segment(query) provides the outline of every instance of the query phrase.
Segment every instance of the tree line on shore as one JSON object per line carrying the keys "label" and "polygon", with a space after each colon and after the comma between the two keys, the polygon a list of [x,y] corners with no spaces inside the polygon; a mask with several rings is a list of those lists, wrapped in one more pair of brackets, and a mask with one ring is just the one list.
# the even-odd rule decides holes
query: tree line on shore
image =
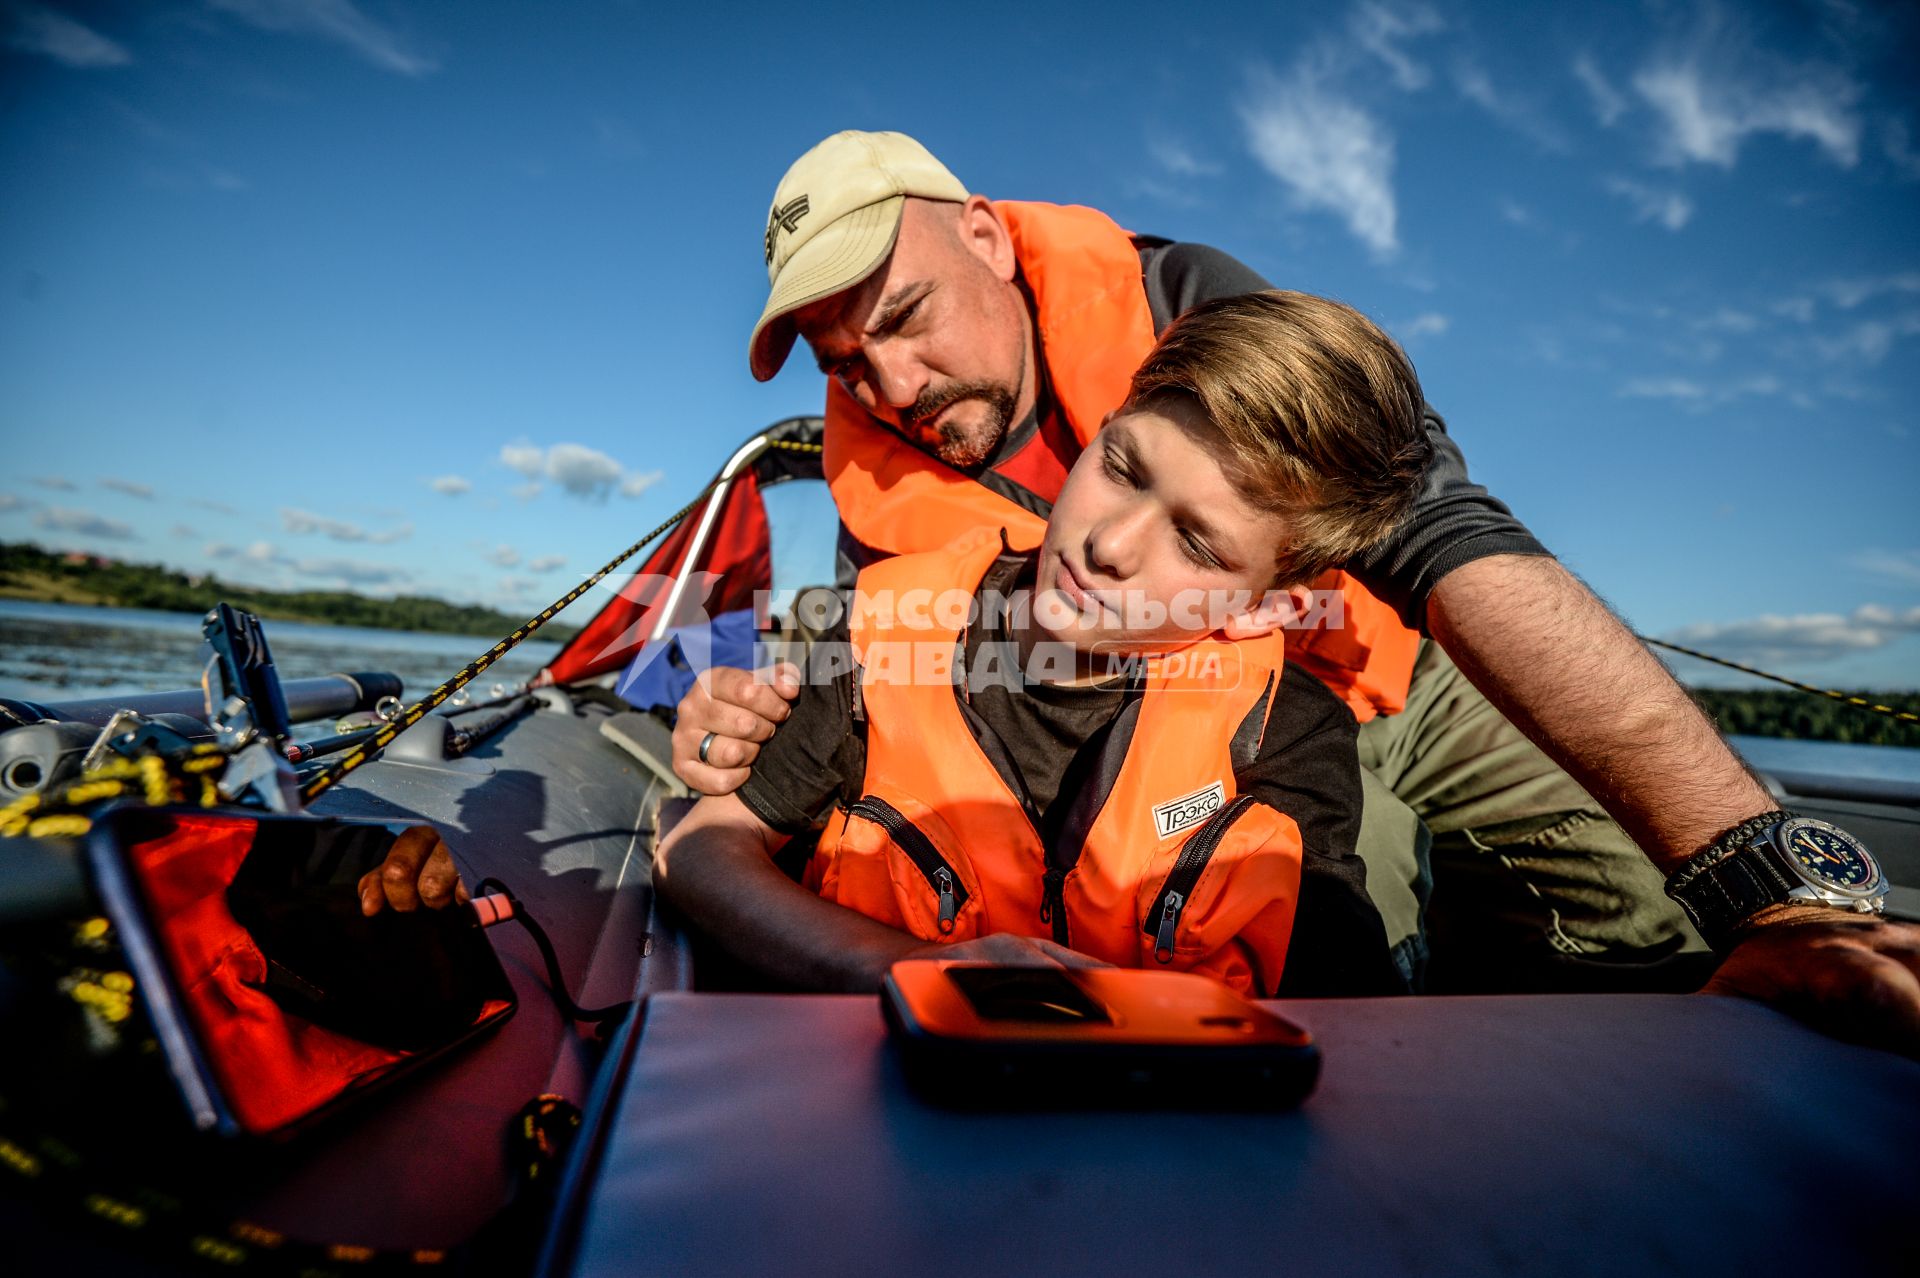
{"label": "tree line on shore", "polygon": [[[1787,689],[1717,689],[1691,688],[1692,697],[1713,717],[1723,732],[1777,738],[1920,747],[1920,725],[1829,698]],[[1911,714],[1920,714],[1920,693],[1853,692],[1849,694]]]}
{"label": "tree line on shore", "polygon": [[[159,565],[121,562],[92,556],[51,552],[31,543],[0,543],[0,597],[202,614],[221,601],[268,619],[371,628],[496,637],[516,629],[527,618],[483,607],[460,605],[433,597],[409,595],[375,598],[346,591],[273,591],[221,580],[214,575],[192,576]],[[549,624],[539,637],[563,642],[577,633],[573,627]]]}

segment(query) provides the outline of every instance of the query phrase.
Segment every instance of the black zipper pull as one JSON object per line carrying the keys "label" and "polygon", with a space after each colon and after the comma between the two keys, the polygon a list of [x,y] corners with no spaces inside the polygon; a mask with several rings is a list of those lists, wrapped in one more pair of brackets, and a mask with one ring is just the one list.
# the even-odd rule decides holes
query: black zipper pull
{"label": "black zipper pull", "polygon": [[933,878],[939,897],[938,927],[942,934],[950,933],[954,929],[958,906],[953,877],[948,869],[941,867],[935,871]]}
{"label": "black zipper pull", "polygon": [[1041,922],[1050,926],[1053,939],[1059,945],[1069,945],[1069,932],[1067,915],[1064,899],[1064,881],[1068,871],[1055,867],[1048,867],[1043,874],[1043,898],[1040,911]]}
{"label": "black zipper pull", "polygon": [[1174,945],[1178,919],[1186,900],[1180,892],[1170,891],[1165,894],[1163,911],[1156,937],[1155,952],[1156,960],[1163,964],[1171,963],[1174,952]]}

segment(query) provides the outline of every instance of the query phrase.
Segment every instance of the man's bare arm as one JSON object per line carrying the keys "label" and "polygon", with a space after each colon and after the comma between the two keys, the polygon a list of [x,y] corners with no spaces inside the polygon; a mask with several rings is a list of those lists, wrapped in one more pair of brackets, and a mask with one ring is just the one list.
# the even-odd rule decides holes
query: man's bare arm
{"label": "man's bare arm", "polygon": [[1469,562],[1441,579],[1428,599],[1427,626],[1464,674],[1515,724],[1590,792],[1663,871],[1670,872],[1726,829],[1777,806],[1675,679],[1584,585],[1552,558],[1501,554]]}

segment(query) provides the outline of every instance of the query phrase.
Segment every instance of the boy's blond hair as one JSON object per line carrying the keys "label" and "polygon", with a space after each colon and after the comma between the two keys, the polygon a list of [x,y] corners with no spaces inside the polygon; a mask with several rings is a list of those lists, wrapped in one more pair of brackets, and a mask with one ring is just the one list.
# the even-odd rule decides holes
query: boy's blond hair
{"label": "boy's blond hair", "polygon": [[[1247,498],[1284,520],[1289,532],[1277,552],[1278,585],[1297,585],[1351,561],[1384,539],[1414,505],[1433,454],[1424,422],[1424,398],[1412,365],[1396,343],[1363,315],[1339,302],[1295,292],[1272,290],[1204,303],[1183,314],[1168,328],[1133,378],[1127,408],[1149,408],[1168,397],[1184,398],[1204,416],[1211,438],[1200,441],[1216,453],[1228,477]],[[1190,414],[1175,416],[1191,429]]]}

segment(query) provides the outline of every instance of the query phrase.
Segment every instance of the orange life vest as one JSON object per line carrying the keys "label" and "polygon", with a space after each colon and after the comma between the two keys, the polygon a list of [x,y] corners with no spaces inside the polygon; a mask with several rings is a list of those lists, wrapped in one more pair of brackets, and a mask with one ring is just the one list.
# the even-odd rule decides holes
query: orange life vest
{"label": "orange life vest", "polygon": [[1138,690],[1106,735],[1092,779],[1076,796],[1049,849],[1036,828],[1036,818],[989,759],[962,712],[954,660],[965,644],[959,611],[936,601],[970,598],[1002,549],[997,532],[978,530],[949,549],[886,560],[863,571],[848,622],[867,724],[866,772],[860,801],[832,813],[803,880],[823,897],[927,940],[956,941],[997,932],[1048,937],[1120,966],[1169,966],[1206,972],[1253,996],[1272,995],[1282,974],[1299,888],[1303,845],[1293,819],[1236,791],[1235,771],[1256,756],[1284,659],[1278,636],[1234,642],[1211,638],[1147,662]]}
{"label": "orange life vest", "polygon": [[[1052,393],[1076,440],[1083,446],[1095,436],[1108,413],[1125,401],[1132,375],[1154,344],[1155,333],[1136,248],[1127,232],[1102,213],[1085,207],[1002,201],[994,207],[1009,229],[1018,264],[1033,299],[1034,318]],[[841,519],[860,543],[886,554],[903,554],[938,549],[975,527],[1003,528],[1017,550],[1039,546],[1046,522],[921,450],[864,411],[836,380],[828,380],[824,467]],[[1288,656],[1342,696],[1362,722],[1404,708],[1419,637],[1402,625],[1396,613],[1349,575],[1336,569],[1313,582],[1315,590],[1338,592],[1340,606],[1324,609],[1311,627],[1286,631]]]}

